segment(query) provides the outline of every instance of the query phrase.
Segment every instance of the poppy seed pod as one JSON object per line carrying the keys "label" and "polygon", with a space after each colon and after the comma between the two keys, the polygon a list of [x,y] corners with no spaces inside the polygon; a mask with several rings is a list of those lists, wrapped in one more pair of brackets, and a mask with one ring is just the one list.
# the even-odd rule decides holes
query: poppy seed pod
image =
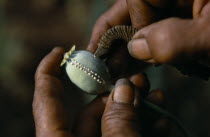
{"label": "poppy seed pod", "polygon": [[110,90],[111,86],[110,81],[110,77],[108,69],[104,62],[97,57],[92,54],[91,52],[83,50],[79,51],[75,51],[74,52],[75,48],[74,46],[71,50],[64,55],[64,59],[61,65],[67,64],[66,65],[66,71],[68,76],[73,83],[81,89],[86,92],[90,94],[99,94]]}

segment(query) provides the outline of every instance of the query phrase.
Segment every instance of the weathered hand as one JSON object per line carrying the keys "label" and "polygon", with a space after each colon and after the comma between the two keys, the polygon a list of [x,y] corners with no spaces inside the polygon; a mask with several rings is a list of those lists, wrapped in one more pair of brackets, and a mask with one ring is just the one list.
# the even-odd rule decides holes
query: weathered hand
{"label": "weathered hand", "polygon": [[[136,34],[133,41],[129,45],[129,50],[132,56],[138,59],[153,63],[164,63],[173,62],[174,60],[178,60],[177,57],[188,56],[196,56],[201,53],[204,54],[209,51],[209,41],[208,37],[209,31],[209,21],[208,17],[210,8],[208,0],[177,0],[173,1],[167,0],[118,0],[112,7],[99,18],[94,27],[90,41],[87,49],[93,52],[95,52],[97,48],[97,44],[104,33],[110,28],[116,25],[127,25],[132,24],[132,26],[139,29],[145,27]],[[118,57],[121,51],[118,52],[114,59],[119,65],[121,68],[122,60],[124,63],[126,59],[122,57]],[[169,18],[171,17],[181,17],[179,18]],[[190,18],[188,19],[180,19],[182,18]],[[115,62],[110,64],[116,64]],[[156,22],[160,20],[163,21]]]}
{"label": "weathered hand", "polygon": [[[191,10],[193,4],[193,0],[176,0],[172,2],[173,1],[167,0],[117,0],[114,5],[99,18],[96,23],[93,29],[92,35],[88,46],[87,49],[93,52],[95,52],[97,48],[97,45],[102,35],[110,28],[117,25],[127,25],[132,24],[132,26],[139,29],[161,19],[162,18],[164,18],[172,16],[190,16]],[[193,9],[194,11],[194,16],[198,16],[203,6],[208,0],[195,0]]]}
{"label": "weathered hand", "polygon": [[[133,27],[140,28],[149,24],[150,24],[156,20],[158,12],[157,14],[153,9],[153,7],[148,3],[151,3],[145,0],[117,0],[115,4],[106,12],[98,19],[93,29],[92,35],[88,46],[87,49],[92,52],[95,52],[97,48],[97,44],[98,44],[101,37],[108,29],[114,26],[119,25],[127,25],[131,23],[132,23]],[[162,2],[161,0],[161,4],[164,4]],[[151,0],[152,2],[154,1],[152,0]],[[166,1],[168,0],[163,0]]]}
{"label": "weathered hand", "polygon": [[133,40],[129,42],[128,47],[130,53],[134,58],[152,63],[171,63],[175,61],[181,61],[190,59],[195,58],[203,57],[207,57],[210,50],[210,41],[208,37],[210,33],[209,25],[210,19],[208,15],[210,12],[210,1],[198,12],[200,13],[194,11],[194,19],[187,19],[171,18],[155,23],[144,28],[140,30],[134,35]]}
{"label": "weathered hand", "polygon": [[39,137],[45,137],[49,136],[54,137],[64,137],[71,136],[67,129],[68,129],[68,124],[66,118],[66,113],[64,108],[62,99],[62,95],[64,91],[61,81],[57,78],[60,72],[60,68],[59,68],[61,60],[62,60],[64,52],[64,50],[60,48],[55,48],[52,52],[43,59],[38,68],[35,75],[35,88],[33,104],[33,113],[35,122],[36,132],[36,136]]}
{"label": "weathered hand", "polygon": [[[87,48],[90,52],[95,52],[98,46],[97,45],[99,42],[102,35],[110,28],[117,25],[128,25],[132,23],[133,26],[137,28],[142,28],[142,27],[152,23],[155,20],[156,16],[156,12],[154,12],[152,7],[147,2],[143,0],[117,0],[115,4],[106,12],[98,19],[93,29],[93,30],[89,44]],[[124,48],[118,48],[117,52],[113,53],[110,57],[110,58],[107,62],[108,67],[110,68],[110,72],[112,73],[114,77],[118,77],[118,76],[126,73],[130,73],[128,66],[132,66],[130,65],[135,64],[137,63],[135,62],[131,59],[126,46],[122,47]],[[142,64],[139,65],[141,66],[136,69],[140,68],[143,69]]]}
{"label": "weathered hand", "polygon": [[[35,122],[36,132],[36,137],[71,137],[75,136],[82,137],[113,136],[111,137],[119,136],[126,137],[131,136],[133,137],[142,135],[146,137],[148,134],[152,134],[156,136],[162,136],[167,134],[164,129],[167,125],[167,121],[163,119],[156,119],[149,117],[139,103],[146,90],[147,92],[149,87],[146,78],[141,74],[134,75],[129,79],[137,86],[132,85],[130,81],[123,79],[117,81],[115,89],[111,93],[109,97],[100,95],[89,104],[80,115],[71,133],[69,129],[69,124],[67,118],[62,97],[64,92],[61,81],[59,80],[60,66],[61,61],[63,57],[64,51],[62,48],[56,48],[43,59],[38,68],[36,72],[35,79],[35,90],[33,104],[33,113]],[[163,104],[163,95],[160,90],[156,90],[148,95],[148,99],[158,104]],[[146,121],[147,124],[146,128],[144,127],[144,123],[138,121],[141,120]]]}

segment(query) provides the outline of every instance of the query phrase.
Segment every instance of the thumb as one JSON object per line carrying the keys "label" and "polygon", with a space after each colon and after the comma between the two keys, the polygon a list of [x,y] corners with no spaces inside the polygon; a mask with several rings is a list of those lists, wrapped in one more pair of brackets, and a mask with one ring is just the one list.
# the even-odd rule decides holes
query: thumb
{"label": "thumb", "polygon": [[133,57],[147,62],[154,63],[169,63],[179,61],[183,59],[190,59],[198,53],[206,53],[209,49],[209,40],[205,37],[209,35],[209,30],[207,29],[208,23],[199,19],[195,20],[185,19],[174,18],[170,18],[165,20],[155,23],[140,30],[134,35],[133,40],[129,42],[128,46],[129,52]]}
{"label": "thumb", "polygon": [[135,93],[135,89],[131,82],[125,79],[122,79],[118,80],[115,86],[115,88],[110,95],[107,102],[104,113],[102,117],[102,136],[106,137],[107,136],[116,136],[127,137],[129,136],[136,137],[140,136],[138,126],[139,121],[138,123],[137,115],[135,110],[134,103],[137,100],[135,96],[137,96]]}

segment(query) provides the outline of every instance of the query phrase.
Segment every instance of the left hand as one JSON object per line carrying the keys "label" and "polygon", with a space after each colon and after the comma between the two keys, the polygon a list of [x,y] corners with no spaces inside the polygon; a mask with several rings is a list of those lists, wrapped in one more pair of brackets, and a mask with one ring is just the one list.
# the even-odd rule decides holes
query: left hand
{"label": "left hand", "polygon": [[[143,91],[148,91],[148,86],[146,86],[147,83],[145,77],[141,74],[137,74],[129,79],[139,88],[135,90],[129,81],[124,79],[117,81],[115,88],[110,94],[109,97],[100,95],[89,104],[84,110],[81,114],[78,121],[73,128],[73,132],[69,132],[69,125],[62,97],[64,90],[61,82],[58,77],[60,72],[60,64],[64,54],[64,50],[60,48],[55,48],[52,52],[43,59],[38,68],[36,72],[35,79],[35,90],[33,104],[33,113],[35,122],[36,134],[37,137],[74,137],[75,135],[79,137],[88,137],[107,136],[112,137],[119,136],[124,137],[130,136],[134,137],[144,135],[147,137],[148,133],[153,133],[155,137],[160,136],[167,135],[164,129],[167,124],[161,124],[166,121],[162,119],[157,119],[152,122],[151,118],[146,121],[147,125],[151,122],[149,129],[151,132],[145,129],[146,134],[138,128],[144,129],[144,124],[139,122],[139,118],[145,120],[145,118],[142,118],[137,110],[143,111],[140,107],[139,102],[141,98]],[[154,90],[148,97],[149,99],[158,104],[162,104],[163,100],[163,96],[161,90]],[[160,126],[157,126],[159,122]]]}

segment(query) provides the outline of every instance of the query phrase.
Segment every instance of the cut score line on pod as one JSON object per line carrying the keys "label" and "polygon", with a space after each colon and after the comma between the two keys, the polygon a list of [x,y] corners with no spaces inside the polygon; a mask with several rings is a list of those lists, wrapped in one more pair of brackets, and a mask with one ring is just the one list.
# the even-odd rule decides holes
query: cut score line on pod
{"label": "cut score line on pod", "polygon": [[103,78],[100,77],[99,74],[98,74],[95,72],[86,67],[80,63],[75,60],[71,58],[70,57],[67,61],[73,66],[79,69],[85,73],[90,76],[99,83],[101,84],[105,84],[105,80],[104,82]]}

